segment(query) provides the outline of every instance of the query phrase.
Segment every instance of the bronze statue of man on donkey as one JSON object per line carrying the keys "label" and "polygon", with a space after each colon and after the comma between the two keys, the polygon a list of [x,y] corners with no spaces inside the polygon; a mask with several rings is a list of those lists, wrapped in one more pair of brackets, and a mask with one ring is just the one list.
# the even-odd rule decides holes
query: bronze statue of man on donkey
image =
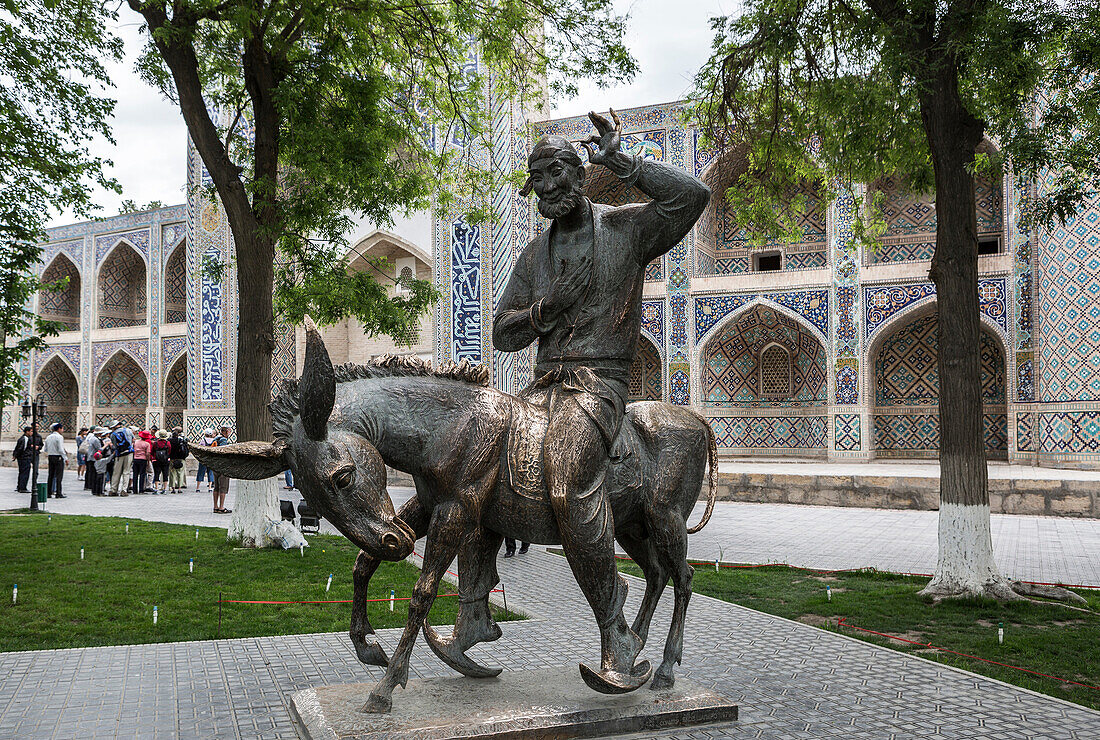
{"label": "bronze statue of man on donkey", "polygon": [[[582,142],[592,166],[604,166],[652,200],[619,208],[593,203],[583,194],[587,169],[573,145],[558,136],[543,137],[531,151],[524,194],[535,191],[540,213],[553,223],[520,254],[494,320],[493,343],[499,351],[518,351],[538,342],[535,381],[517,397],[486,387],[487,373],[464,362],[437,369],[412,358],[387,358],[367,364],[333,367],[317,329],[307,320],[307,350],[302,378],[284,382],[272,404],[275,440],[194,450],[201,461],[234,477],[257,479],[291,468],[306,500],[362,550],[356,565],[351,637],[361,662],[388,667],[363,709],[388,712],[394,687],[406,685],[411,648],[421,628],[435,655],[464,675],[485,678],[501,671],[477,664],[464,653],[474,645],[501,637],[488,606],[488,595],[497,583],[496,556],[503,536],[544,544],[560,544],[597,621],[602,645],[599,670],[580,665],[583,680],[604,694],[629,692],[651,681],[653,689],[672,686],[674,664],[679,662],[692,570],[686,559],[688,533],[703,528],[713,508],[716,446],[709,424],[692,410],[657,402],[626,403],[629,371],[640,336],[642,290],[646,265],[684,239],[708,203],[710,192],[701,181],[676,168],[621,152],[621,123],[613,110],[611,118],[589,114],[597,132]],[[410,603],[407,626],[390,660],[377,642],[366,616],[367,584],[380,561],[405,559],[421,536],[427,536],[422,571]],[[442,638],[425,621],[441,577],[458,555],[460,607],[452,635]],[[662,660],[655,676],[647,661],[638,661],[658,601],[670,576],[674,587],[674,612]],[[628,587],[615,568],[615,540],[637,561],[646,576],[646,593],[634,623],[628,627],[622,610]],[[413,475],[417,493],[396,514],[385,488],[386,464]],[[689,531],[685,521],[698,498],[708,464],[711,475],[710,495],[702,521]]]}

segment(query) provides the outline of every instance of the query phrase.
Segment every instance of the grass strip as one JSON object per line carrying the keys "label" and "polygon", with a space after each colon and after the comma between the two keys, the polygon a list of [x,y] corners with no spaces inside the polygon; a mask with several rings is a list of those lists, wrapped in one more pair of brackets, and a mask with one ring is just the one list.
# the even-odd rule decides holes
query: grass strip
{"label": "grass strip", "polygon": [[[1047,603],[1016,602],[1002,603],[991,600],[953,600],[936,605],[918,595],[929,579],[871,570],[819,575],[786,566],[765,566],[748,569],[722,568],[716,573],[712,566],[695,565],[694,592],[853,637],[902,652],[906,652],[1100,710],[1100,691],[1030,674],[930,648],[928,644],[1092,686],[1100,685],[1100,613],[1100,594],[1090,590],[1077,591],[1089,601],[1090,612],[1075,611]],[[859,627],[921,643],[914,645],[838,626],[841,618]],[[641,570],[631,561],[620,561],[620,570],[641,577]],[[998,625],[1004,626],[1004,644],[998,644]]]}
{"label": "grass strip", "polygon": [[[0,651],[10,651],[213,639],[218,636],[219,600],[336,601],[352,599],[352,568],[359,550],[341,536],[313,535],[303,558],[298,551],[239,549],[228,543],[224,529],[167,524],[126,518],[11,513],[0,516]],[[352,607],[349,603],[298,604],[221,604],[221,638],[347,631]],[[406,562],[382,563],[372,578],[369,597],[383,600],[368,604],[369,619],[376,629],[405,626],[408,601],[397,600],[391,613],[388,601],[391,588],[398,597],[410,596],[420,570]],[[453,624],[458,598],[438,598],[429,616],[432,624]],[[494,610],[498,621],[517,619],[517,615]],[[18,602],[11,604],[11,587],[18,583]],[[453,587],[443,582],[439,593],[453,593]],[[153,605],[158,608],[158,623],[152,624]],[[324,591],[330,572],[333,576],[331,590]],[[189,572],[189,559],[194,558],[194,572]]]}

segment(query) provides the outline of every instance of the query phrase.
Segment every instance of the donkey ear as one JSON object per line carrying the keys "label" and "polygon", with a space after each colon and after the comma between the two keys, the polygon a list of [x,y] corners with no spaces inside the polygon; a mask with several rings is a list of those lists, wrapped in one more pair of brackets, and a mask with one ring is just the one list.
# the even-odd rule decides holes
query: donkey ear
{"label": "donkey ear", "polygon": [[335,374],[329,355],[319,332],[311,317],[305,316],[305,325],[307,337],[303,372],[299,385],[299,400],[300,418],[308,437],[316,442],[326,439],[328,421],[334,405],[336,389]]}
{"label": "donkey ear", "polygon": [[279,440],[274,443],[252,441],[223,446],[211,447],[195,444],[191,445],[190,450],[200,462],[217,472],[235,479],[260,480],[276,476],[290,467],[286,442]]}

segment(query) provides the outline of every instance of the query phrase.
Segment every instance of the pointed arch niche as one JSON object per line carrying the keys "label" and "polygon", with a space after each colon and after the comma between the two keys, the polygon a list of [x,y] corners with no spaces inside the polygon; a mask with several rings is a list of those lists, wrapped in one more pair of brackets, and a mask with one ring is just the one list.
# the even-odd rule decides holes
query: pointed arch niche
{"label": "pointed arch niche", "polygon": [[726,454],[776,454],[818,457],[826,455],[827,440],[826,407],[828,398],[827,353],[823,344],[806,324],[768,304],[754,303],[727,319],[705,342],[700,354],[700,386],[703,409],[715,430],[719,448]]}
{"label": "pointed arch niche", "polygon": [[[799,242],[790,243],[778,238],[768,238],[763,245],[751,244],[748,232],[738,224],[725,192],[736,185],[749,168],[747,146],[730,148],[717,158],[703,174],[702,179],[711,188],[713,195],[696,228],[697,274],[701,276],[735,274],[761,271],[814,269],[828,266],[826,216],[828,204],[817,184],[806,180],[787,192],[782,207],[803,233]],[[793,202],[800,196],[804,204],[796,208]]]}
{"label": "pointed arch niche", "polygon": [[96,379],[94,400],[95,404],[95,423],[102,426],[114,417],[127,425],[135,425],[143,429],[146,424],[146,408],[148,404],[148,382],[146,374],[139,364],[126,352],[118,351],[103,365]]}
{"label": "pointed arch niche", "polygon": [[164,427],[170,430],[175,427],[183,428],[184,414],[187,404],[187,353],[182,353],[173,363],[165,378],[163,393],[164,405]]}
{"label": "pointed arch niche", "polygon": [[165,263],[164,272],[164,323],[181,323],[186,321],[187,267],[187,242],[185,238],[174,248]]}
{"label": "pointed arch niche", "polygon": [[[870,355],[873,359],[873,438],[876,457],[934,458],[938,456],[940,443],[938,405],[939,396],[938,361],[938,320],[933,303],[877,342]],[[989,328],[983,325],[980,336],[980,352],[984,431],[987,456],[991,459],[1008,459],[1005,353],[1001,342]]]}
{"label": "pointed arch niche", "polygon": [[60,422],[64,424],[67,436],[76,433],[76,419],[79,400],[77,378],[70,366],[59,356],[55,354],[43,367],[35,380],[35,394],[43,394],[47,409],[46,424],[38,428],[48,428],[49,424]]}
{"label": "pointed arch niche", "polygon": [[[875,197],[876,191],[881,193],[883,217],[887,228],[876,251],[868,251],[868,261],[875,264],[911,261],[931,260],[934,254],[937,226],[936,208],[933,195],[913,191],[902,176],[882,178],[869,187],[867,197],[869,204]],[[992,173],[975,175],[974,181],[979,249],[979,254],[995,254],[1004,251],[1003,192],[1002,172],[998,170]],[[998,152],[987,139],[977,147],[976,153],[994,155]]]}
{"label": "pointed arch niche", "polygon": [[104,259],[99,269],[98,288],[98,328],[109,328],[146,325],[146,306],[147,302],[146,283],[147,278],[145,261],[139,253],[125,241],[120,241]]}
{"label": "pointed arch niche", "polygon": [[663,397],[662,370],[661,358],[656,346],[646,336],[642,335],[630,369],[629,386],[629,401],[660,401]]}
{"label": "pointed arch niche", "polygon": [[58,282],[67,278],[68,282],[64,287],[57,291],[40,290],[38,314],[44,319],[61,323],[68,330],[78,330],[80,326],[80,318],[82,282],[78,268],[66,254],[60,252],[42,273],[42,282],[47,284]]}

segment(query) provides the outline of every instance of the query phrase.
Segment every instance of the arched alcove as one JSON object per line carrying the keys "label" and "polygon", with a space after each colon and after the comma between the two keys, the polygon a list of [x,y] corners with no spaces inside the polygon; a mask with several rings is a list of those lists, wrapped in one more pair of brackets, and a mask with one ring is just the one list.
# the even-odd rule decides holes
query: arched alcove
{"label": "arched alcove", "polygon": [[737,221],[726,195],[727,190],[736,186],[749,167],[747,148],[741,146],[724,151],[703,173],[703,179],[712,190],[712,197],[696,228],[697,263],[699,275],[717,275],[776,270],[800,270],[827,267],[826,213],[828,205],[818,184],[806,180],[789,191],[782,200],[781,210],[801,231],[800,241],[790,243],[778,237],[769,238],[762,244],[751,243],[750,235]]}
{"label": "arched alcove", "polygon": [[163,393],[164,415],[164,427],[170,430],[177,426],[183,428],[184,414],[187,404],[187,357],[185,352],[179,356],[173,363],[165,378]]}
{"label": "arched alcove", "polygon": [[[938,319],[935,312],[926,310],[878,341],[874,353],[873,403],[874,444],[877,456],[931,458],[939,455],[939,436]],[[1001,341],[984,325],[980,335],[980,352],[984,426],[987,456],[993,459],[1007,459],[1007,429],[1005,356]]]}
{"label": "arched alcove", "polygon": [[629,386],[629,401],[661,401],[663,395],[661,358],[655,345],[646,337],[642,335],[630,369]]}
{"label": "arched alcove", "polygon": [[186,321],[186,304],[187,266],[186,253],[187,247],[185,239],[175,247],[165,262],[164,273],[164,322],[169,323],[180,323]]}
{"label": "arched alcove", "polygon": [[[877,191],[881,193],[882,214],[886,229],[880,240],[879,248],[868,256],[871,263],[886,263],[932,259],[934,253],[937,227],[936,209],[933,195],[914,191],[902,176],[882,178],[868,188],[868,203],[873,202]],[[975,175],[974,180],[979,254],[994,254],[1003,251],[1003,195],[1002,172]],[[975,151],[993,156],[997,149],[986,139]]]}
{"label": "arched alcove", "polygon": [[99,269],[98,288],[98,328],[104,328],[146,325],[146,265],[140,254],[124,240],[116,245],[103,261]]}
{"label": "arched alcove", "polygon": [[148,382],[146,374],[139,364],[126,352],[119,351],[110,358],[99,371],[95,385],[95,424],[103,425],[113,418],[121,421],[127,425],[135,425],[143,428],[146,423],[146,408],[148,404]]}
{"label": "arched alcove", "polygon": [[59,421],[65,425],[66,437],[76,433],[76,416],[79,403],[78,383],[75,374],[67,363],[60,356],[54,355],[42,368],[35,381],[35,394],[42,394],[47,407],[46,423],[38,428],[48,430],[48,425]]}
{"label": "arched alcove", "polygon": [[38,314],[44,319],[61,323],[68,330],[78,330],[80,326],[81,296],[82,282],[78,268],[66,254],[60,252],[42,273],[42,282],[48,284],[55,283],[68,278],[67,284],[59,290],[53,291],[43,289],[39,293],[39,303]]}
{"label": "arched alcove", "polygon": [[806,323],[769,305],[757,303],[732,316],[707,339],[700,354],[700,381],[702,406],[715,430],[719,446],[728,453],[826,455],[827,421],[825,409],[828,400],[827,353],[823,344]]}

